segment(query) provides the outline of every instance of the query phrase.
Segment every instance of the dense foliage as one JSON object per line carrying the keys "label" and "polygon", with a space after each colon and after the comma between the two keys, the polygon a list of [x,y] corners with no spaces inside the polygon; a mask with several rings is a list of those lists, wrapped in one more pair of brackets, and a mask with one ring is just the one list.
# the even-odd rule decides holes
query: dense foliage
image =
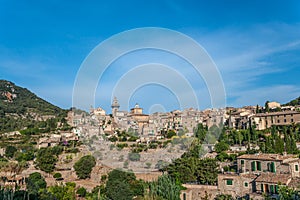
{"label": "dense foliage", "polygon": [[17,148],[13,146],[7,146],[5,152],[5,156],[8,158],[12,158],[16,152],[17,150]]}
{"label": "dense foliage", "polygon": [[[46,101],[40,98],[28,90],[28,89],[17,86],[13,83],[5,80],[0,80],[0,132],[5,132],[17,130],[21,130],[22,128],[35,125],[36,117],[39,116],[51,115],[57,117],[65,116],[66,111],[58,107],[53,105]],[[14,95],[8,97],[7,98],[7,94]]]}
{"label": "dense foliage", "polygon": [[159,199],[159,198],[171,200],[180,200],[180,196],[181,186],[180,184],[176,183],[176,181],[169,176],[167,175],[162,175],[164,176],[160,176],[157,181],[151,182],[149,184],[149,195],[154,199]]}
{"label": "dense foliage", "polygon": [[295,99],[290,101],[291,102],[289,102],[283,105],[286,106],[295,106],[300,105],[300,97],[299,97]]}
{"label": "dense foliage", "polygon": [[290,188],[286,186],[280,186],[279,189],[279,200],[295,200],[300,199],[300,192],[291,188]]}
{"label": "dense foliage", "polygon": [[127,172],[119,170],[114,170],[109,173],[108,178],[106,185],[107,195],[108,198],[114,200],[127,200],[131,199],[135,196],[142,196],[144,193],[144,187],[142,182],[137,180],[134,174],[130,172]]}
{"label": "dense foliage", "polygon": [[47,185],[45,180],[40,173],[36,172],[31,174],[30,174],[28,178],[26,180],[26,188],[29,194],[29,196],[33,196],[34,197],[38,196],[38,194],[41,189],[45,189]]}
{"label": "dense foliage", "polygon": [[196,182],[199,184],[201,184],[216,185],[217,181],[217,176],[218,172],[217,167],[217,163],[215,159],[201,159],[194,157],[183,157],[185,158],[181,158],[177,159],[171,164],[167,167],[167,170],[170,176],[176,180],[180,181],[182,183],[187,183]]}
{"label": "dense foliage", "polygon": [[84,156],[77,161],[74,165],[74,168],[78,177],[81,179],[91,178],[90,177],[90,175],[93,168],[96,164],[96,161],[94,157],[90,155],[86,155],[88,156]]}
{"label": "dense foliage", "polygon": [[41,148],[37,153],[36,162],[36,166],[43,171],[49,173],[54,171],[56,162],[58,161],[58,156],[62,151],[62,147],[60,146],[54,146],[56,147]]}

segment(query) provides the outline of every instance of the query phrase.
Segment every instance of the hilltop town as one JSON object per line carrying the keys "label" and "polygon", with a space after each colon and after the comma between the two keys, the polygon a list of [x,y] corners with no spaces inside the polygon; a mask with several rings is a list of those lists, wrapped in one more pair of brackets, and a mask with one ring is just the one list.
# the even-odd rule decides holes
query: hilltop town
{"label": "hilltop town", "polygon": [[[297,99],[285,105],[281,105],[276,102],[268,102],[263,106],[247,106],[240,108],[226,107],[228,108],[199,110],[193,108],[162,113],[145,114],[138,103],[128,111],[119,110],[120,106],[116,96],[112,102],[110,112],[100,108],[91,108],[89,112],[83,111],[75,108],[65,111],[64,117],[45,114],[35,118],[35,123],[18,130],[3,132],[1,136],[0,163],[2,192],[27,195],[29,199],[37,197],[42,200],[42,195],[55,196],[59,190],[67,190],[61,194],[72,199],[121,199],[119,195],[125,195],[122,191],[118,193],[112,192],[112,182],[116,185],[114,189],[122,187],[120,180],[116,178],[133,174],[131,179],[135,184],[132,188],[141,188],[137,191],[127,188],[125,193],[130,195],[126,199],[169,199],[171,194],[156,192],[157,187],[172,188],[174,195],[183,200],[206,199],[255,199],[278,198],[285,192],[292,196],[298,195],[300,184],[299,158],[300,140],[300,109]],[[14,104],[23,95],[9,95],[6,90],[2,95],[2,102],[6,107]],[[37,179],[44,180],[42,186],[33,184]],[[155,184],[150,190],[140,184]],[[19,189],[9,190],[6,189],[19,187]],[[9,113],[3,116],[13,116]],[[26,115],[25,111],[22,116]]]}

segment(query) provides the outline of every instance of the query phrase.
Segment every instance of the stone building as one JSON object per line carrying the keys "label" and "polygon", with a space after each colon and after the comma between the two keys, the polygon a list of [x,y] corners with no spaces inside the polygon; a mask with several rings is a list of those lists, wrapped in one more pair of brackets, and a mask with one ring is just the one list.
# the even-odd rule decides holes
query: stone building
{"label": "stone building", "polygon": [[131,109],[131,111],[128,116],[130,117],[130,121],[131,121],[138,125],[139,129],[138,132],[143,135],[143,128],[149,124],[149,115],[143,114],[143,110],[144,109],[140,108],[139,104],[136,104],[134,108]]}
{"label": "stone building", "polygon": [[193,200],[202,199],[206,199],[206,197],[210,199],[214,199],[219,192],[218,193],[218,188],[217,186],[205,185],[199,185],[187,184],[183,184],[183,188],[184,187],[187,189],[181,191],[180,198],[182,200]]}
{"label": "stone building", "polygon": [[112,109],[112,115],[115,116],[116,116],[116,112],[119,110],[120,106],[120,105],[116,97],[114,97],[111,107]]}
{"label": "stone building", "polygon": [[267,128],[269,128],[273,125],[288,125],[300,123],[300,112],[294,111],[281,111],[281,112],[261,113],[259,113],[251,117],[251,123],[256,125],[256,128],[259,130],[263,130]]}
{"label": "stone building", "polygon": [[263,199],[262,194],[267,194],[272,196],[276,198],[278,193],[278,184],[289,186],[292,181],[299,180],[300,176],[299,168],[300,160],[297,155],[290,155],[268,154],[245,154],[237,158],[237,173],[219,174],[218,179],[218,188],[222,194],[230,194],[235,197],[243,197],[255,199]]}

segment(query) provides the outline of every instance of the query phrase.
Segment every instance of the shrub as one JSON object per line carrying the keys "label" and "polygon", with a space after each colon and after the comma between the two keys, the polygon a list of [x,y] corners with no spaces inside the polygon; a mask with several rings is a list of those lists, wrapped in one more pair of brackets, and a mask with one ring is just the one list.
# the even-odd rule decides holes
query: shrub
{"label": "shrub", "polygon": [[138,153],[132,153],[134,152],[128,154],[128,159],[131,161],[139,161],[140,159],[140,154]]}
{"label": "shrub", "polygon": [[61,173],[55,173],[53,176],[53,178],[57,179],[61,179],[62,177]]}
{"label": "shrub", "polygon": [[17,150],[17,148],[13,146],[7,146],[5,152],[5,156],[9,158],[12,158],[16,152]]}
{"label": "shrub", "polygon": [[87,192],[85,188],[84,187],[80,187],[77,191],[76,193],[79,195],[81,196],[79,197],[85,197]]}

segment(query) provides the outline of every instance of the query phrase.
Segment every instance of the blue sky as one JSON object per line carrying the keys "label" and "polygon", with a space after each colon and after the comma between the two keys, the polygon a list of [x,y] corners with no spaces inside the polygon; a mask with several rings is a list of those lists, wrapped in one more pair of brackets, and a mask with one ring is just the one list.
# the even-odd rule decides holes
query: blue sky
{"label": "blue sky", "polygon": [[[89,53],[101,42],[118,33],[131,29],[145,27],[163,27],[184,33],[198,42],[209,54],[217,66],[223,79],[227,98],[227,105],[232,106],[254,105],[258,104],[263,105],[266,100],[277,101],[284,103],[300,95],[300,1],[259,0],[239,1],[232,0],[204,1],[173,1],[169,0],[151,1],[35,1],[10,1],[1,1],[0,14],[0,79],[10,80],[23,87],[30,89],[38,95],[54,104],[64,108],[72,107],[72,94],[74,82],[81,64]],[[186,65],[183,61],[165,52],[147,50],[128,54],[115,61],[107,70],[100,82],[95,95],[95,106],[100,106],[109,112],[112,90],[121,76],[133,67],[144,63],[161,62],[177,69],[179,65]],[[157,85],[147,85],[136,90],[129,100],[131,107],[137,102],[149,113],[155,108],[168,111],[180,108],[176,96],[185,94],[174,94],[168,88],[164,88]],[[203,80],[194,77],[192,71],[182,70],[182,75],[190,81],[199,99],[201,110],[211,106],[208,92]],[[129,109],[120,105],[123,110]]]}

